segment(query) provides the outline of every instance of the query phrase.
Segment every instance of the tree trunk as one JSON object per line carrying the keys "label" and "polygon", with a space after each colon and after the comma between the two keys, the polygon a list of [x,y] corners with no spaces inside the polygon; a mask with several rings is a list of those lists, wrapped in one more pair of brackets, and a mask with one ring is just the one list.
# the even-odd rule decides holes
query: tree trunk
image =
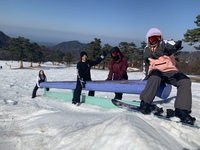
{"label": "tree trunk", "polygon": [[20,60],[20,68],[23,68],[23,62],[24,61]]}
{"label": "tree trunk", "polygon": [[38,64],[39,68],[41,66],[41,62],[39,62]]}
{"label": "tree trunk", "polygon": [[30,67],[33,67],[33,62],[31,60],[30,64]]}

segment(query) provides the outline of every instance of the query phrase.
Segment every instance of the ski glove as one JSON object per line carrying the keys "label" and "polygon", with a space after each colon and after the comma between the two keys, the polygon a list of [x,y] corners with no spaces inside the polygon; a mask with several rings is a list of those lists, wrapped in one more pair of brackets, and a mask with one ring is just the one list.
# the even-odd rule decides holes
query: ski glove
{"label": "ski glove", "polygon": [[82,79],[84,78],[79,78],[79,80],[81,84],[82,88],[86,88],[85,87],[86,82]]}
{"label": "ski glove", "polygon": [[172,41],[172,43],[168,43],[170,44],[166,47],[165,48],[164,54],[168,56],[169,56],[175,53],[183,48],[182,45],[182,40],[181,42],[180,40],[176,42]]}
{"label": "ski glove", "polygon": [[101,56],[102,60],[103,59],[108,55],[109,51],[110,50],[107,50],[103,51],[103,52]]}
{"label": "ski glove", "polygon": [[178,40],[180,41],[177,41],[173,47],[173,49],[175,49],[177,51],[182,49],[183,48],[182,45],[182,41]]}

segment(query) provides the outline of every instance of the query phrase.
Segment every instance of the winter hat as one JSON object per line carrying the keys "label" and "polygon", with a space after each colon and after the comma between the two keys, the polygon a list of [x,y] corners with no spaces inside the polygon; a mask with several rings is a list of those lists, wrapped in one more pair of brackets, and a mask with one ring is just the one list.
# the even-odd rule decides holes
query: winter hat
{"label": "winter hat", "polygon": [[114,52],[120,52],[120,49],[116,46],[114,47],[110,50],[110,54],[112,54]]}
{"label": "winter hat", "polygon": [[[111,57],[116,61],[117,61],[121,58],[120,57],[122,58],[123,56],[120,50],[120,49],[116,46],[114,47],[110,50]],[[114,55],[112,54],[116,52],[117,53],[119,54],[114,54]]]}
{"label": "winter hat", "polygon": [[80,54],[80,58],[81,58],[85,55],[88,57],[87,53],[84,51],[83,50]]}
{"label": "winter hat", "polygon": [[148,42],[149,37],[156,35],[160,35],[161,37],[161,42],[163,39],[162,33],[159,29],[155,28],[151,28],[147,33],[146,37],[147,41],[148,44],[149,40]]}

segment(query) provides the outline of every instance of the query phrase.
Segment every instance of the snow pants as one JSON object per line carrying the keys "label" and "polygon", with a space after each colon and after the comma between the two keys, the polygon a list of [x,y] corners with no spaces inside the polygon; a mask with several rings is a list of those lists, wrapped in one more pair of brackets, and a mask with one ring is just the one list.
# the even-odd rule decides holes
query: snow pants
{"label": "snow pants", "polygon": [[115,93],[115,95],[114,99],[118,99],[121,100],[123,95],[123,93]]}
{"label": "snow pants", "polygon": [[[77,82],[76,87],[73,93],[73,97],[72,102],[80,103],[80,98],[82,90],[82,87],[79,79],[77,79],[77,80],[76,84]],[[88,94],[88,96],[94,96],[95,95],[95,91],[89,91]]]}
{"label": "snow pants", "polygon": [[[38,84],[36,84],[33,90],[32,94],[32,98],[35,98],[36,97],[36,93],[39,87],[36,85]],[[46,88],[47,91],[49,91],[49,88]]]}
{"label": "snow pants", "polygon": [[192,104],[191,84],[190,78],[188,77],[184,74],[180,72],[176,71],[162,72],[158,70],[152,70],[149,75],[149,76],[146,87],[145,88],[140,95],[140,99],[147,103],[151,104],[153,101],[155,97],[157,91],[162,81],[163,82],[164,82],[172,85],[176,87],[177,87],[177,95],[174,106],[176,108],[186,110],[191,110]]}

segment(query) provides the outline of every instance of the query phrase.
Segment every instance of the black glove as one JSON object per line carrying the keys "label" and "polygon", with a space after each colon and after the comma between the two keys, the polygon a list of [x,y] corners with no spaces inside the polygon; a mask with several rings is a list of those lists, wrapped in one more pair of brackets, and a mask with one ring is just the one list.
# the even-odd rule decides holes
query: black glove
{"label": "black glove", "polygon": [[102,54],[104,58],[108,55],[109,51],[110,50],[104,50]]}
{"label": "black glove", "polygon": [[173,45],[169,44],[169,45],[165,47],[164,54],[168,56],[169,56],[175,53],[183,48],[181,45],[182,45],[182,41],[178,40],[180,41],[175,42],[175,44]]}
{"label": "black glove", "polygon": [[79,78],[79,80],[81,84],[82,88],[86,88],[85,87],[86,82],[82,79],[84,78]]}
{"label": "black glove", "polygon": [[177,41],[175,45],[174,44],[173,49],[175,49],[177,51],[182,49],[183,48],[182,45],[182,41],[178,40],[180,41]]}

